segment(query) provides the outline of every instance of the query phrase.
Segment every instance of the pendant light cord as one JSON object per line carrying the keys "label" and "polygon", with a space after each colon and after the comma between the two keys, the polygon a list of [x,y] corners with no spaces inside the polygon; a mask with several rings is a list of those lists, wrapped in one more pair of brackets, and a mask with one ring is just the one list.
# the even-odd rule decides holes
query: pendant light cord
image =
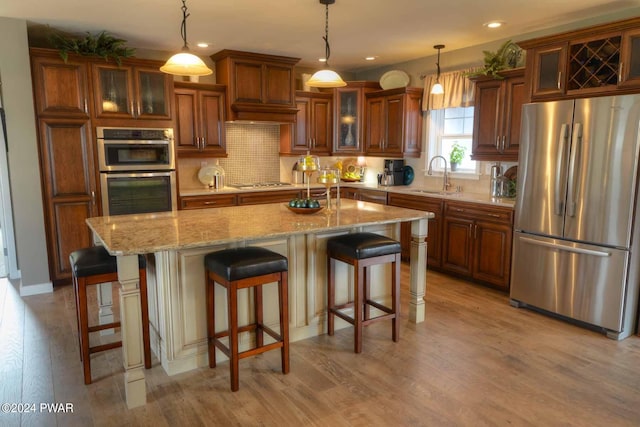
{"label": "pendant light cord", "polygon": [[325,37],[324,35],[323,39],[325,42],[325,68],[329,68],[328,60],[329,62],[330,52],[330,48],[328,36],[329,11],[329,3],[325,4],[326,9],[325,20]]}
{"label": "pendant light cord", "polygon": [[186,20],[190,15],[191,14],[187,13],[186,0],[182,0],[183,5],[181,9],[183,13],[183,18],[181,26],[181,34],[184,44],[182,49],[183,51],[187,51],[189,50],[187,40],[187,35]]}

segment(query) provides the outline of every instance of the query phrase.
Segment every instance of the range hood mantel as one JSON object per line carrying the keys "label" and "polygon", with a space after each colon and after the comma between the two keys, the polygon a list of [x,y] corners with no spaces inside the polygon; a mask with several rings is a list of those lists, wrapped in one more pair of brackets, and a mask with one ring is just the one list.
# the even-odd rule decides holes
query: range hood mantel
{"label": "range hood mantel", "polygon": [[238,51],[230,50],[223,50],[211,56],[216,66],[216,83],[227,85],[227,121],[252,121],[286,123],[292,123],[296,121],[295,83],[294,66],[300,58],[294,58]]}

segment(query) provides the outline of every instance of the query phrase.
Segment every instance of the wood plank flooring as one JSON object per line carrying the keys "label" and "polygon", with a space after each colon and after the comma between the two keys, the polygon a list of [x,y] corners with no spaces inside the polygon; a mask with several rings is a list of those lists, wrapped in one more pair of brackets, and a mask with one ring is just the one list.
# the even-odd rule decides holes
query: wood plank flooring
{"label": "wood plank flooring", "polygon": [[[618,343],[599,334],[531,311],[510,307],[506,294],[434,273],[428,272],[427,321],[418,325],[407,322],[408,265],[403,264],[403,316],[399,343],[391,342],[391,322],[381,322],[365,328],[363,354],[352,354],[352,328],[337,331],[334,337],[324,335],[291,344],[291,374],[284,376],[280,371],[279,350],[240,361],[240,392],[230,393],[228,363],[220,363],[216,369],[204,368],[169,378],[156,360],[147,374],[148,405],[128,411],[125,404],[120,348],[92,357],[94,383],[85,387],[78,353],[73,292],[70,286],[55,289],[52,294],[20,298],[10,282],[0,280],[0,403],[36,403],[36,413],[0,413],[0,426],[396,426],[640,426],[640,338],[634,336]],[[39,403],[73,403],[73,414],[52,414],[39,411]]]}

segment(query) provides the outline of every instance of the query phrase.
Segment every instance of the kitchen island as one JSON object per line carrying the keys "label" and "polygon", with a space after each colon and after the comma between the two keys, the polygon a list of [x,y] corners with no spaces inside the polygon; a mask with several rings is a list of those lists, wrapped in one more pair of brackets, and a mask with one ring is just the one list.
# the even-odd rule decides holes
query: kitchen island
{"label": "kitchen island", "polygon": [[[127,404],[130,408],[147,403],[142,348],[142,335],[137,254],[148,254],[148,286],[152,347],[166,372],[171,375],[207,365],[207,352],[204,267],[203,258],[209,252],[225,248],[251,245],[264,247],[289,257],[289,299],[290,339],[294,341],[326,333],[326,239],[341,234],[360,231],[371,231],[400,240],[400,222],[411,221],[411,264],[409,320],[416,323],[425,320],[426,250],[427,221],[431,215],[427,212],[342,199],[340,208],[308,215],[294,214],[282,203],[148,214],[88,218],[87,223],[95,236],[118,261],[125,386]],[[380,269],[372,274],[372,297],[383,302],[388,298],[384,284],[391,272],[388,266],[376,266]],[[268,285],[264,291],[265,323],[277,325],[277,312],[268,308],[277,306],[275,285]],[[248,293],[239,298],[239,322],[248,321],[252,300]],[[221,306],[215,324],[226,326],[226,308]],[[347,277],[347,265],[339,265],[336,274],[340,277]],[[216,301],[223,302],[225,296],[222,287],[216,287]],[[246,333],[240,340],[241,348],[251,345]],[[346,301],[349,296],[346,291],[336,296]]]}

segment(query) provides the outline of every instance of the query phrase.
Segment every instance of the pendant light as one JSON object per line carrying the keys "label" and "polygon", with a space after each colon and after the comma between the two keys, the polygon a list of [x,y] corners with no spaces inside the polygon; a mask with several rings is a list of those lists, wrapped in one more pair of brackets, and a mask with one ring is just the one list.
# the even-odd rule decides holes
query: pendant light
{"label": "pendant light", "polygon": [[182,0],[183,6],[182,5],[183,18],[181,26],[181,35],[184,43],[181,52],[174,55],[160,68],[160,71],[173,75],[188,76],[202,76],[209,75],[213,73],[198,56],[190,53],[187,42],[186,20],[189,15],[187,12],[186,0]]}
{"label": "pendant light", "polygon": [[439,81],[440,76],[441,72],[440,67],[440,50],[444,48],[445,46],[441,44],[440,44],[433,46],[435,47],[433,48],[438,50],[437,59],[436,66],[437,64],[437,69],[436,82],[433,86],[430,93],[436,95],[440,95],[444,93],[444,90],[442,85]]}
{"label": "pendant light", "polygon": [[305,84],[311,87],[317,87],[326,88],[343,87],[347,85],[335,71],[330,70],[328,62],[330,54],[330,48],[328,36],[329,8],[329,4],[335,3],[335,0],[319,0],[320,3],[325,5],[326,10],[325,17],[325,35],[323,38],[325,42],[325,68],[314,73]]}

